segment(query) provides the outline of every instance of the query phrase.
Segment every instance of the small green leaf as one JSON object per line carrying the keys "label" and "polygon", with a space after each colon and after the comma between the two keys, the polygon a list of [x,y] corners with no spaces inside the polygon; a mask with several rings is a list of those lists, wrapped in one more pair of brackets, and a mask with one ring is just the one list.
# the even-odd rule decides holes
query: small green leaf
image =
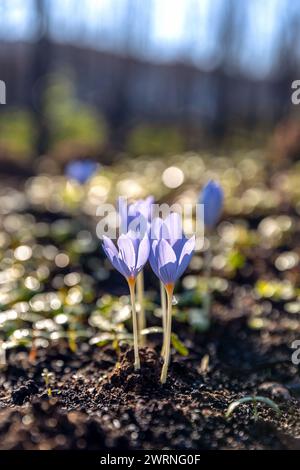
{"label": "small green leaf", "polygon": [[171,337],[171,341],[172,345],[180,355],[184,356],[188,356],[189,351],[188,350],[181,340],[178,337],[175,333],[172,333]]}
{"label": "small green leaf", "polygon": [[264,403],[274,410],[278,413],[280,413],[280,410],[277,404],[272,400],[266,397],[260,396],[249,396],[242,398],[231,403],[228,408],[225,414],[225,417],[228,418],[236,408],[242,404],[249,402],[252,402],[255,406],[257,402],[259,402]]}
{"label": "small green leaf", "polygon": [[228,255],[227,262],[230,269],[235,270],[242,268],[245,264],[245,260],[246,261],[245,257],[242,253],[237,250],[232,250]]}
{"label": "small green leaf", "polygon": [[98,335],[90,339],[89,344],[92,345],[96,345],[101,347],[104,346],[110,342],[114,340],[115,336],[112,334],[108,332],[104,333],[101,333]]}
{"label": "small green leaf", "polygon": [[116,352],[119,357],[120,351],[120,347],[119,342],[117,338],[116,337],[112,343],[112,346],[113,348]]}
{"label": "small green leaf", "polygon": [[163,333],[163,328],[161,327],[149,327],[144,329],[140,331],[141,335],[145,335],[159,333]]}

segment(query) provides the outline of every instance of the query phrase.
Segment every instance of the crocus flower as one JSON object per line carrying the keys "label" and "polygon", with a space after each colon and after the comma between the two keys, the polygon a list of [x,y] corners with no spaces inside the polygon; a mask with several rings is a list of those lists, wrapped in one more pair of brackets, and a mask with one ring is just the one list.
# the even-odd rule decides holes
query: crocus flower
{"label": "crocus flower", "polygon": [[117,242],[117,248],[114,244],[108,237],[104,236],[103,239],[103,248],[107,256],[113,265],[129,282],[133,282],[147,261],[149,254],[149,240],[147,234],[141,239],[139,239],[136,233],[130,230],[127,234],[121,234]]}
{"label": "crocus flower", "polygon": [[174,289],[174,284],[181,276],[186,269],[192,256],[195,245],[195,237],[187,238],[182,231],[182,224],[180,215],[176,213],[172,213],[164,220],[158,218],[154,219],[151,232],[151,236],[155,238],[151,245],[150,256],[149,261],[154,272],[163,283],[167,289]]}
{"label": "crocus flower", "polygon": [[[128,205],[126,200],[124,198],[120,197],[118,201],[118,210],[120,218],[120,225],[122,233],[126,232],[131,229],[130,225],[134,222],[135,218],[139,224],[139,229],[144,232],[149,228],[149,223],[151,222],[152,210],[152,205],[154,202],[154,196],[150,196],[145,199],[141,199],[134,202]],[[135,229],[138,227],[134,227]]]}
{"label": "crocus flower", "polygon": [[[145,199],[141,199],[127,205],[127,199],[120,197],[118,201],[118,209],[120,220],[120,228],[121,234],[131,229],[138,233],[142,238],[150,229],[150,224],[152,216],[152,205],[154,202],[154,196],[150,196]],[[145,345],[145,336],[141,335],[142,330],[146,329],[146,318],[144,304],[144,278],[143,271],[142,269],[137,278],[136,290],[137,292],[137,298],[139,306],[138,324],[139,330],[139,338],[141,345]]]}
{"label": "crocus flower", "polygon": [[181,217],[177,213],[171,213],[165,220],[159,219],[154,219],[151,233],[152,237],[156,237],[152,243],[149,258],[151,266],[154,272],[164,285],[167,295],[167,309],[165,333],[164,345],[163,349],[164,355],[164,362],[161,375],[161,382],[165,384],[167,377],[170,355],[171,330],[172,326],[172,299],[175,283],[186,269],[192,256],[195,245],[195,237],[186,238],[182,231]]}
{"label": "crocus flower", "polygon": [[219,184],[212,180],[210,180],[203,189],[203,190],[200,196],[200,203],[204,205],[204,222],[205,226],[209,229],[213,228],[219,220],[222,211],[223,205],[224,195],[222,187]]}
{"label": "crocus flower", "polygon": [[[223,208],[223,204],[224,196],[222,187],[216,182],[211,180],[207,183],[202,192],[200,196],[200,203],[204,205],[204,210],[203,215],[204,221],[204,225],[210,232],[219,220]],[[203,309],[207,318],[210,312],[211,298],[210,282],[211,272],[211,250],[210,243],[205,253],[205,260],[204,264],[205,268],[205,273],[204,277],[206,278],[207,291],[205,296],[203,296]]]}
{"label": "crocus flower", "polygon": [[70,178],[75,180],[81,184],[84,184],[96,171],[99,165],[95,161],[89,160],[77,160],[69,163],[66,168],[65,172],[66,176]]}
{"label": "crocus flower", "polygon": [[140,369],[140,362],[138,348],[138,335],[137,320],[135,302],[135,287],[136,279],[148,259],[150,249],[148,235],[146,234],[141,240],[135,232],[129,231],[128,233],[120,235],[120,236],[117,242],[117,248],[114,244],[108,237],[104,236],[103,239],[103,248],[108,258],[112,264],[126,279],[128,283],[131,298],[133,327],[135,363],[134,364],[135,369]]}

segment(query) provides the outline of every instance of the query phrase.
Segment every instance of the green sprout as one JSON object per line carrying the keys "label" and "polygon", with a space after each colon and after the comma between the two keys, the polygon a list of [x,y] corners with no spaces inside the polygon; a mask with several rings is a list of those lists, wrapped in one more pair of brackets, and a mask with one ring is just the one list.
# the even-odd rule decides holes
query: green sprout
{"label": "green sprout", "polygon": [[52,392],[51,385],[54,385],[55,375],[52,371],[51,373],[47,368],[44,368],[42,373],[41,375],[44,380],[47,391],[48,397],[52,397]]}
{"label": "green sprout", "polygon": [[225,417],[228,418],[233,412],[236,408],[245,403],[252,402],[254,407],[254,418],[256,421],[257,417],[257,402],[260,402],[265,404],[271,408],[277,413],[280,413],[280,409],[276,403],[272,400],[266,397],[260,396],[247,396],[245,397],[237,400],[231,403],[228,408],[225,414]]}
{"label": "green sprout", "polygon": [[72,353],[76,353],[77,349],[76,337],[76,333],[75,329],[71,328],[70,328],[67,333],[68,339],[68,344],[70,349]]}

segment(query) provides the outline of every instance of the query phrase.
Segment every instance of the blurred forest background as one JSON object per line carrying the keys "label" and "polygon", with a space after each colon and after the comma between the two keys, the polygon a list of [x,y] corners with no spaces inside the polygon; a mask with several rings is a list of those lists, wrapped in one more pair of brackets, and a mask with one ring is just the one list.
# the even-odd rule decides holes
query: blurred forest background
{"label": "blurred forest background", "polygon": [[0,161],[2,170],[12,165],[30,173],[36,168],[35,159],[42,155],[50,155],[52,160],[64,163],[73,158],[94,157],[101,161],[109,162],[125,154],[136,155],[145,154],[162,156],[166,154],[211,147],[219,148],[246,147],[265,145],[273,155],[297,158],[300,154],[300,127],[297,118],[298,107],[291,103],[291,83],[300,77],[300,1],[278,0],[0,0],[0,79],[5,81],[7,89],[7,105],[0,105]]}

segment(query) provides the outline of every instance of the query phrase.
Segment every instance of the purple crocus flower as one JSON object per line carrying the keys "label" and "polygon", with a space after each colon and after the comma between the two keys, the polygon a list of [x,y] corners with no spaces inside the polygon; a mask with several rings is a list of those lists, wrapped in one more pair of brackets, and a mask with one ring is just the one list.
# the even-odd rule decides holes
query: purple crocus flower
{"label": "purple crocus flower", "polygon": [[73,161],[68,164],[66,168],[65,173],[67,177],[75,180],[81,184],[84,184],[96,171],[98,167],[97,162],[90,160],[84,159],[86,160],[79,160]]}
{"label": "purple crocus flower", "polygon": [[112,264],[130,283],[134,282],[138,274],[142,269],[146,263],[148,259],[150,249],[148,236],[146,234],[141,240],[135,232],[130,231],[125,234],[121,234],[117,242],[117,248],[114,244],[108,237],[104,236],[103,239],[103,248],[108,258]]}
{"label": "purple crocus flower", "polygon": [[154,239],[151,246],[149,261],[154,272],[163,283],[167,290],[173,290],[175,282],[178,280],[186,269],[192,256],[195,245],[195,235],[188,239],[183,233],[182,228],[182,224],[180,215],[176,213],[172,213],[164,220],[159,218],[154,219],[152,227],[151,234]]}
{"label": "purple crocus flower", "polygon": [[[145,199],[140,199],[128,205],[127,203],[127,199],[123,197],[119,197],[118,204],[118,208],[120,224],[120,233],[125,233],[131,230],[135,232],[141,238],[150,232],[152,213],[152,206],[154,202],[154,196],[150,196]],[[142,269],[137,278],[136,288],[137,294],[137,298],[139,305],[139,313],[138,317],[139,331],[140,332],[146,328],[146,318],[144,304],[144,279],[143,272]],[[140,343],[144,345],[146,337],[140,334]]]}
{"label": "purple crocus flower", "polygon": [[213,228],[219,220],[222,211],[223,205],[224,195],[222,187],[219,184],[212,180],[210,180],[203,189],[200,198],[200,203],[204,205],[204,222],[205,226],[209,229]]}
{"label": "purple crocus flower", "polygon": [[117,248],[114,244],[108,237],[104,236],[103,239],[103,248],[107,256],[113,265],[127,280],[130,292],[132,312],[134,347],[134,367],[136,370],[140,369],[140,363],[138,347],[138,328],[135,301],[135,290],[136,278],[148,259],[150,249],[148,235],[146,234],[143,238],[139,238],[137,233],[130,230],[127,234],[121,234],[117,242]]}
{"label": "purple crocus flower", "polygon": [[149,258],[152,269],[164,285],[167,295],[167,308],[165,320],[163,350],[164,362],[161,374],[161,383],[164,384],[167,379],[168,368],[170,359],[170,349],[172,322],[172,299],[175,283],[183,273],[187,267],[192,256],[195,245],[195,235],[188,239],[183,233],[182,228],[182,221],[180,215],[176,213],[172,213],[164,220],[158,218],[153,221],[151,229],[151,236],[155,238],[152,243]]}

